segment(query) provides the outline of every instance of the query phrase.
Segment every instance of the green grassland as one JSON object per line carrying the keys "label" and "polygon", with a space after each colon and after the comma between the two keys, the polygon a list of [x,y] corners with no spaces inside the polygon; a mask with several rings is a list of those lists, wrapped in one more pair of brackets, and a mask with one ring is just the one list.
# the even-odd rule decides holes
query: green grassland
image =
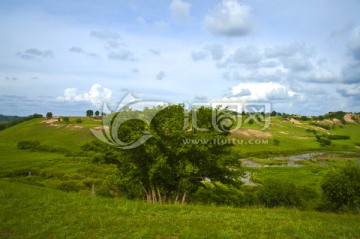
{"label": "green grassland", "polygon": [[360,238],[360,221],[358,215],[342,215],[314,212],[307,212],[290,209],[265,209],[261,208],[241,209],[222,207],[196,206],[190,205],[154,205],[142,202],[131,201],[120,199],[110,199],[73,193],[67,193],[51,189],[9,182],[3,179],[0,183],[0,199],[1,203],[0,216],[0,238],[7,238]]}
{"label": "green grassland", "polygon": [[[91,158],[81,154],[81,145],[86,142],[95,139],[89,129],[101,125],[101,121],[91,118],[81,118],[83,123],[75,123],[79,117],[73,117],[68,126],[63,122],[43,123],[44,119],[31,120],[9,128],[0,132],[0,238],[360,238],[360,215],[334,214],[279,208],[275,209],[255,208],[240,209],[223,207],[186,205],[150,205],[143,202],[131,201],[121,198],[108,198],[99,196],[119,196],[115,189],[109,194],[101,190],[103,186],[109,188],[117,177],[117,170],[115,166],[92,163]],[[257,144],[234,145],[232,152],[242,158],[247,158],[264,165],[264,167],[246,167],[245,170],[252,172],[252,180],[256,183],[260,183],[268,178],[279,178],[301,185],[311,187],[319,191],[321,179],[328,171],[346,164],[349,160],[359,164],[360,150],[356,145],[360,142],[360,126],[356,124],[337,125],[328,131],[316,128],[307,121],[296,124],[284,120],[280,117],[272,117],[270,127],[263,132],[271,133],[267,144]],[[269,162],[282,161],[277,156],[302,154],[308,152],[321,152],[325,154],[316,157],[316,161],[312,160],[300,160],[301,167],[265,167]],[[316,129],[317,132],[351,136],[349,140],[332,140],[331,145],[321,146],[313,134],[305,129]],[[17,142],[26,140],[37,140],[42,145],[66,150],[44,151],[21,150],[17,148]],[[243,129],[261,129],[261,126],[254,124],[244,124]],[[228,136],[248,140],[249,136]],[[280,140],[278,145],[274,144],[274,139]]]}

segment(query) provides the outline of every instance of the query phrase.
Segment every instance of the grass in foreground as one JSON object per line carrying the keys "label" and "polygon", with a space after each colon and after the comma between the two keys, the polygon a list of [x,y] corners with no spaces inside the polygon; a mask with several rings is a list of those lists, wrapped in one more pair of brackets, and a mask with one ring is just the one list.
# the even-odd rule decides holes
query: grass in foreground
{"label": "grass in foreground", "polygon": [[47,188],[8,182],[3,179],[0,183],[0,238],[360,238],[360,215],[342,215],[314,212],[306,212],[290,209],[265,209],[261,208],[247,209],[241,209],[222,207],[167,205],[151,205],[147,203],[88,196],[74,193],[67,193]]}

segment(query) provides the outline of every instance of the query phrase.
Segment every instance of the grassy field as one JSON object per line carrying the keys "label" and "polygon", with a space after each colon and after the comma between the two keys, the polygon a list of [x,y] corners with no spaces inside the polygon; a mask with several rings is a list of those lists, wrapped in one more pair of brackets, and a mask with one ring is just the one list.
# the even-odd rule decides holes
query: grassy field
{"label": "grassy field", "polygon": [[[79,124],[74,123],[78,117],[70,118],[70,126],[62,122],[44,123],[42,119],[31,120],[7,129],[0,132],[0,238],[360,238],[360,215],[332,214],[280,208],[275,209],[255,208],[240,209],[223,207],[186,205],[155,205],[118,198],[106,198],[92,195],[92,185],[99,189],[106,184],[108,188],[116,176],[117,170],[115,166],[94,164],[90,158],[76,154],[81,151],[81,144],[95,138],[88,129],[102,124],[98,121],[90,118],[82,118],[83,122]],[[360,126],[355,124],[349,124],[329,130],[328,133],[351,136],[349,140],[333,140],[331,145],[323,147],[317,142],[313,134],[305,130],[313,127],[307,122],[296,124],[284,121],[279,117],[275,117],[266,132],[271,134],[267,144],[259,145],[234,145],[234,152],[262,164],[284,160],[273,158],[279,155],[289,155],[310,152],[322,152],[326,154],[316,157],[316,161],[308,160],[299,161],[302,167],[248,167],[244,170],[252,172],[252,179],[256,182],[261,182],[269,178],[279,178],[301,185],[311,187],[319,191],[321,178],[330,170],[341,166],[351,161],[359,164],[359,149],[355,147],[360,140]],[[67,156],[60,152],[33,151],[17,149],[17,143],[24,140],[38,140],[41,145],[63,148],[75,154]],[[260,125],[244,125],[244,129],[259,129]],[[246,140],[250,137],[236,135],[237,138]],[[272,142],[275,138],[281,142],[277,145]]]}
{"label": "grassy field", "polygon": [[142,202],[130,201],[122,199],[110,199],[65,192],[29,185],[15,183],[2,179],[0,183],[0,199],[1,203],[0,216],[0,238],[7,238],[360,238],[360,217],[356,215],[342,215],[314,212],[307,212],[290,209],[265,209],[261,208],[241,209],[222,207],[179,205],[153,205]]}

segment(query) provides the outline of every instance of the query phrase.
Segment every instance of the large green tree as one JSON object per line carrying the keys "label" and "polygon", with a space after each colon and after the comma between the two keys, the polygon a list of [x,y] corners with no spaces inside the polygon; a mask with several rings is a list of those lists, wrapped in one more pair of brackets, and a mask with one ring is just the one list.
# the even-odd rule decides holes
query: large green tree
{"label": "large green tree", "polygon": [[[144,143],[131,149],[116,149],[108,147],[102,149],[98,147],[90,148],[102,154],[98,157],[108,163],[116,163],[120,172],[120,183],[126,192],[131,188],[139,190],[149,202],[185,202],[189,194],[193,193],[204,184],[200,183],[205,180],[213,182],[228,183],[238,182],[239,172],[235,170],[239,165],[239,161],[229,153],[229,146],[226,132],[218,131],[223,128],[219,122],[214,121],[214,109],[203,107],[197,110],[196,119],[191,112],[186,112],[182,105],[172,105],[162,109],[152,119],[149,125],[140,119],[147,118],[146,114],[154,115],[152,109],[146,109],[141,112],[128,109],[120,113],[116,118],[130,118],[117,127],[118,138],[123,142],[134,142],[146,133],[152,137]],[[159,111],[159,108],[153,110]]]}

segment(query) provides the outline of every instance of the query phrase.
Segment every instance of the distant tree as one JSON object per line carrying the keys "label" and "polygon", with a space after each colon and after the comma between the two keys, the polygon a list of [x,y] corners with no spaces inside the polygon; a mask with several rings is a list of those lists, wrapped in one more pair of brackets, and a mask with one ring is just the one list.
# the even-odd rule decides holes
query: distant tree
{"label": "distant tree", "polygon": [[106,113],[102,112],[101,115],[102,116],[106,116]]}
{"label": "distant tree", "polygon": [[271,116],[276,116],[277,114],[277,112],[276,111],[272,111]]}
{"label": "distant tree", "polygon": [[101,113],[97,110],[95,113],[95,116],[99,116],[100,114]]}
{"label": "distant tree", "polygon": [[47,118],[52,118],[53,114],[52,112],[47,112],[46,115]]}
{"label": "distant tree", "polygon": [[320,116],[317,118],[321,121],[324,120],[324,116]]}
{"label": "distant tree", "polygon": [[93,116],[94,114],[93,110],[87,110],[86,112],[86,116],[89,117]]}
{"label": "distant tree", "polygon": [[62,118],[65,123],[68,124],[69,124],[69,117],[64,117]]}

